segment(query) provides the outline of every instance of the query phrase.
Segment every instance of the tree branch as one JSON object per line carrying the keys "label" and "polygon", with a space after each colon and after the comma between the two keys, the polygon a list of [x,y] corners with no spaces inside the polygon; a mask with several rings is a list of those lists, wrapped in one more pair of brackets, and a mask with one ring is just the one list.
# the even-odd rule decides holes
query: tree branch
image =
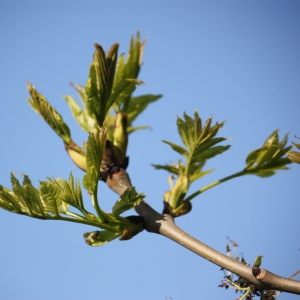
{"label": "tree branch", "polygon": [[163,214],[159,214],[143,201],[136,205],[135,209],[139,215],[144,217],[145,223],[145,229],[150,232],[158,233],[167,237],[198,255],[219,266],[241,277],[254,284],[258,289],[265,290],[277,290],[296,294],[300,294],[300,282],[295,280],[284,278],[276,275],[266,270],[257,268],[252,268],[241,263],[236,260],[225,255],[217,251],[194,238],[185,232],[176,225],[170,215]]}
{"label": "tree branch", "polygon": [[[219,266],[245,279],[255,285],[260,290],[276,290],[296,294],[300,294],[300,282],[298,281],[278,276],[264,269],[254,268],[243,264],[234,259],[227,256],[217,251],[194,238],[185,232],[176,225],[171,215],[165,214],[161,214],[157,212],[145,202],[141,201],[134,207],[137,213],[144,218],[144,223],[145,229],[149,232],[160,234],[172,240],[198,255]],[[132,186],[127,172],[123,169],[119,169],[118,172],[111,174],[107,183],[109,187],[120,195],[128,188]]]}

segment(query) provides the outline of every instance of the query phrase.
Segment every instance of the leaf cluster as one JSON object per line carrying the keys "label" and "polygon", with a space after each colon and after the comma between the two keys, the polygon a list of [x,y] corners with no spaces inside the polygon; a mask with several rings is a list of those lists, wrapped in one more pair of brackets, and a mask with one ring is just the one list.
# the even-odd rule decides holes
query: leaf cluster
{"label": "leaf cluster", "polygon": [[[216,137],[219,129],[223,127],[224,122],[212,125],[212,116],[203,124],[201,119],[196,110],[193,118],[184,113],[183,119],[177,117],[177,129],[184,146],[179,145],[165,140],[162,141],[168,145],[183,158],[179,160],[177,164],[153,165],[156,169],[162,169],[167,171],[173,175],[169,180],[170,184],[170,191],[167,192],[164,197],[164,201],[168,203],[171,214],[175,217],[187,213],[191,207],[189,202],[192,198],[187,199],[185,196],[192,182],[193,182],[205,175],[209,174],[212,170],[203,171],[203,168],[207,160],[212,158],[220,154],[229,149],[229,145],[223,146],[218,144],[228,139],[227,138],[221,137]],[[177,179],[174,185],[173,182],[175,175]]]}
{"label": "leaf cluster", "polygon": [[[135,119],[153,102],[158,100],[162,95],[151,95],[133,96],[136,86],[144,83],[138,77],[141,66],[145,42],[141,42],[139,33],[131,38],[127,58],[123,54],[118,57],[119,44],[113,44],[106,54],[100,45],[95,44],[95,50],[85,86],[72,83],[81,100],[81,105],[70,96],[64,96],[73,116],[82,129],[88,133],[87,141],[80,147],[72,139],[70,130],[60,114],[50,104],[45,97],[36,90],[32,84],[27,84],[30,95],[29,103],[63,141],[65,149],[73,162],[85,172],[82,183],[90,197],[95,211],[91,213],[85,209],[80,182],[74,179],[71,172],[69,180],[49,178],[45,181],[41,181],[39,189],[33,186],[28,176],[24,175],[22,184],[11,174],[12,190],[0,186],[0,207],[9,211],[40,219],[61,220],[86,224],[100,228],[100,231],[89,232],[84,235],[87,245],[98,246],[119,237],[124,240],[129,239],[144,229],[144,219],[138,216],[122,217],[123,213],[138,204],[145,196],[134,189],[125,170],[128,164],[127,148],[129,134],[139,129],[147,128],[147,126],[134,126]],[[192,117],[184,113],[183,118],[177,117],[177,128],[182,144],[180,145],[164,140],[163,142],[171,147],[181,158],[175,163],[160,165],[152,165],[157,169],[167,170],[171,175],[169,181],[170,189],[164,195],[164,212],[176,217],[186,214],[191,211],[191,200],[203,192],[219,184],[235,177],[250,174],[266,177],[274,174],[278,170],[285,169],[290,160],[283,155],[292,147],[286,147],[287,134],[280,143],[277,130],[270,135],[261,148],[252,151],[246,158],[246,167],[241,171],[214,182],[188,195],[191,184],[213,171],[203,169],[207,160],[225,152],[231,146],[219,144],[229,139],[218,136],[219,130],[224,126],[224,122],[212,124],[212,117],[203,123],[196,110]],[[98,195],[99,180],[105,181],[107,185],[120,196],[112,208],[111,212],[102,211]],[[291,150],[289,157],[298,157]],[[299,148],[299,144],[294,144]]]}
{"label": "leaf cluster", "polygon": [[98,246],[106,243],[118,237],[122,239],[129,239],[144,229],[141,220],[133,222],[130,218],[122,217],[121,214],[132,208],[140,201],[144,198],[144,194],[138,194],[134,187],[127,189],[116,202],[112,209],[111,213],[104,212],[99,206],[98,197],[98,186],[101,160],[104,150],[106,134],[106,130],[99,128],[90,134],[87,144],[87,154],[86,156],[87,172],[83,180],[83,185],[90,195],[96,214],[86,210],[84,206],[84,202],[79,180],[75,180],[71,172],[68,180],[50,178],[46,181],[40,181],[40,188],[35,188],[27,175],[23,175],[24,179],[22,185],[18,180],[13,173],[11,174],[12,190],[0,186],[0,207],[11,212],[21,214],[40,219],[70,221],[89,225],[103,229],[97,232],[96,236],[92,233],[88,233],[84,235],[87,244],[94,246]]}
{"label": "leaf cluster", "polygon": [[[81,100],[81,105],[70,96],[64,96],[73,116],[82,129],[87,132],[91,132],[98,126],[107,128],[107,138],[110,142],[111,147],[117,161],[121,165],[125,162],[129,134],[139,129],[149,128],[146,126],[132,126],[135,120],[151,102],[157,101],[162,95],[153,95],[149,94],[135,97],[132,95],[135,90],[137,85],[144,84],[138,77],[141,65],[145,42],[141,42],[139,32],[136,36],[131,38],[127,58],[122,54],[118,59],[118,51],[119,45],[116,43],[105,53],[103,49],[99,44],[95,44],[95,50],[89,70],[88,78],[85,86],[72,83],[71,84],[78,93]],[[28,101],[34,110],[41,115],[48,124],[63,141],[68,154],[74,163],[85,172],[87,168],[85,157],[86,151],[85,147],[77,145],[72,139],[70,129],[61,116],[50,104],[44,96],[38,92],[32,84],[28,83],[27,86],[31,97]]]}
{"label": "leaf cluster", "polygon": [[[216,181],[196,191],[188,196],[186,196],[192,182],[210,173],[212,170],[202,170],[207,160],[220,154],[229,149],[229,145],[223,146],[218,144],[228,139],[216,136],[219,130],[224,124],[224,122],[213,125],[211,116],[202,126],[202,121],[196,111],[193,118],[185,114],[183,119],[177,117],[177,126],[179,134],[184,146],[179,145],[165,140],[163,142],[167,144],[178,154],[182,157],[178,162],[164,165],[152,165],[157,169],[165,170],[172,174],[169,180],[170,186],[170,190],[164,194],[164,212],[170,213],[175,217],[188,213],[191,209],[190,201],[203,192],[221,183],[233,178],[249,174],[265,177],[273,175],[279,170],[283,170],[287,169],[287,164],[292,162],[284,156],[291,148],[291,146],[286,146],[289,135],[285,135],[282,141],[279,141],[278,130],[276,130],[267,138],[262,147],[250,152],[246,159],[246,166],[243,170]],[[177,178],[174,185],[173,178]]]}
{"label": "leaf cluster", "polygon": [[266,140],[262,147],[253,151],[249,153],[246,159],[246,165],[245,172],[248,174],[253,174],[257,175],[261,177],[268,177],[275,174],[276,170],[282,170],[287,169],[286,165],[292,163],[287,157],[283,157],[293,146],[286,146],[288,139],[288,135],[286,134],[282,141],[279,141],[278,130],[275,130]]}

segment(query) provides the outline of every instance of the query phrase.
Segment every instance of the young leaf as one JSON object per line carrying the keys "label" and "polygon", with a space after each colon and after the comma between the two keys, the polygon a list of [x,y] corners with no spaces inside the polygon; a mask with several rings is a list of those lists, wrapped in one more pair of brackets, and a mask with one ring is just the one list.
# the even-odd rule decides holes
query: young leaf
{"label": "young leaf", "polygon": [[17,197],[12,191],[0,185],[0,207],[11,212],[21,214],[25,214],[30,215],[30,212],[26,205],[21,197]]}
{"label": "young leaf", "polygon": [[188,190],[190,182],[189,180],[189,176],[185,174],[179,176],[174,186],[171,191],[171,196],[169,202],[170,205],[172,209],[175,209],[181,204],[184,197]]}
{"label": "young leaf", "polygon": [[287,157],[293,162],[300,164],[300,153],[296,151],[290,151],[286,153]]}
{"label": "young leaf", "polygon": [[94,193],[97,186],[100,175],[100,167],[105,148],[107,131],[105,128],[100,128],[98,127],[90,134],[87,142],[86,161],[87,168],[87,172],[84,177],[83,182],[84,187],[88,190]]}
{"label": "young leaf", "polygon": [[112,209],[112,213],[114,216],[118,216],[124,212],[134,207],[138,202],[142,200],[145,196],[144,194],[138,194],[135,189],[134,187],[130,188],[129,188],[125,191],[114,205]]}
{"label": "young leaf", "polygon": [[50,213],[54,215],[56,217],[59,215],[58,208],[60,205],[57,208],[59,193],[60,195],[60,190],[58,186],[57,185],[50,182],[41,181],[40,184],[40,190],[42,198],[42,201],[45,208],[45,211]]}
{"label": "young leaf", "polygon": [[28,176],[26,175],[22,175],[24,176],[23,183],[23,191],[24,191],[23,195],[25,202],[26,200],[27,205],[31,207],[31,211],[36,215],[42,216],[43,217],[45,216],[44,207],[43,207],[39,191],[32,185],[30,180]]}
{"label": "young leaf", "polygon": [[291,149],[291,146],[285,148],[288,138],[286,134],[284,139],[279,143],[278,130],[275,130],[266,140],[262,147],[253,151],[249,153],[246,159],[246,165],[245,172],[257,175],[261,177],[267,177],[275,174],[277,170],[283,169],[287,169],[286,165],[292,162],[287,158],[283,157],[287,151]]}
{"label": "young leaf", "polygon": [[84,234],[85,243],[91,246],[101,246],[119,237],[122,233],[121,231],[117,233],[105,230],[104,231],[100,231],[88,232]]}
{"label": "young leaf", "polygon": [[180,154],[181,155],[185,157],[189,156],[188,155],[188,151],[182,147],[173,143],[168,141],[163,140],[161,141],[171,146],[173,150]]}
{"label": "young leaf", "polygon": [[145,95],[137,97],[131,97],[127,108],[128,119],[128,123],[130,126],[140,113],[141,114],[150,103],[156,101],[162,97],[162,95],[153,95],[147,94],[149,95]]}
{"label": "young leaf", "polygon": [[71,141],[71,136],[69,128],[63,120],[60,114],[48,103],[47,99],[43,96],[36,90],[32,84],[28,83],[27,86],[29,92],[32,98],[28,100],[33,109],[43,117],[43,118],[48,124],[56,133],[57,135],[61,137],[63,141],[68,145]]}
{"label": "young leaf", "polygon": [[67,103],[68,104],[73,116],[77,122],[81,127],[84,131],[89,132],[94,128],[95,122],[92,118],[88,116],[87,111],[81,108],[75,100],[70,96],[66,96],[64,97]]}
{"label": "young leaf", "polygon": [[119,160],[123,162],[126,156],[126,153],[128,141],[127,124],[128,126],[127,118],[127,114],[119,112],[118,112],[116,116],[115,128],[113,132],[113,143],[119,150]]}
{"label": "young leaf", "polygon": [[177,128],[182,141],[186,148],[168,141],[163,140],[163,142],[171,146],[172,149],[184,157],[186,161],[186,165],[182,164],[180,169],[174,168],[174,164],[162,166],[163,165],[153,165],[157,169],[164,169],[174,174],[179,174],[177,175],[185,174],[189,175],[191,182],[210,172],[200,172],[207,159],[213,158],[215,156],[220,154],[229,149],[230,145],[224,146],[214,146],[217,144],[228,139],[221,137],[215,137],[219,130],[219,129],[223,127],[224,122],[215,124],[214,126],[211,126],[212,120],[212,116],[207,120],[202,129],[202,122],[196,110],[193,118],[184,113],[184,119],[177,117]]}
{"label": "young leaf", "polygon": [[[289,159],[294,162],[300,164],[300,152],[294,151],[288,151],[286,154]],[[295,143],[291,143],[295,146],[300,150],[300,144]]]}
{"label": "young leaf", "polygon": [[178,175],[178,170],[177,166],[173,164],[174,165],[162,165],[152,164],[153,167],[158,170],[164,170],[168,171],[168,172],[173,174]]}

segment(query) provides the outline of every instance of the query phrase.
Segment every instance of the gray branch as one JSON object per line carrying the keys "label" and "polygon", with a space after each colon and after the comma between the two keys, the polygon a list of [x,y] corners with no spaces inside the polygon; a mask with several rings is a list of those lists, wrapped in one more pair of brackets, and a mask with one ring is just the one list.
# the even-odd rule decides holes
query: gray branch
{"label": "gray branch", "polygon": [[[167,214],[161,214],[157,212],[145,202],[143,201],[138,203],[135,207],[137,213],[144,218],[144,223],[145,229],[149,232],[160,234],[170,239],[189,250],[224,269],[229,271],[245,279],[253,284],[258,290],[274,290],[296,294],[300,294],[300,282],[298,281],[278,276],[264,269],[254,268],[245,265],[232,258],[228,257],[199,241],[185,232],[176,225],[172,217]],[[106,181],[109,187],[120,195],[128,188],[132,186],[128,174],[124,169],[119,169],[119,172],[113,174],[108,176],[108,180]]]}

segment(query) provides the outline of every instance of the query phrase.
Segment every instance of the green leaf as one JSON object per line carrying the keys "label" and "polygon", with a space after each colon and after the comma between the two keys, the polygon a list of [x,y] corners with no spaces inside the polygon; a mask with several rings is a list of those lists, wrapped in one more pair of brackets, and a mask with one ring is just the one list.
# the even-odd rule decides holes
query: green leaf
{"label": "green leaf", "polygon": [[163,165],[151,164],[155,169],[160,170],[165,170],[171,173],[177,175],[182,175],[185,169],[185,165],[181,162],[177,163],[179,164],[173,164],[175,163],[168,165]]}
{"label": "green leaf", "polygon": [[63,120],[60,114],[48,103],[47,99],[43,96],[36,90],[32,84],[28,83],[27,86],[29,92],[32,98],[28,100],[33,109],[43,117],[43,118],[48,124],[56,133],[57,135],[61,137],[63,141],[68,145],[71,141],[71,136],[69,128]]}
{"label": "green leaf", "polygon": [[145,129],[150,129],[150,127],[148,126],[136,126],[134,127],[128,127],[127,129],[127,133],[129,134],[134,132],[135,131]]}
{"label": "green leaf", "polygon": [[187,148],[191,148],[193,144],[193,141],[191,135],[190,129],[188,126],[187,122],[184,121],[178,117],[177,120],[177,126],[179,134],[184,144]]}
{"label": "green leaf", "polygon": [[83,180],[83,184],[85,188],[95,193],[95,188],[97,187],[100,174],[100,167],[102,159],[105,149],[107,130],[104,128],[100,128],[98,127],[90,134],[87,142],[86,159],[87,168],[87,172]]}
{"label": "green leaf", "polygon": [[28,212],[30,216],[37,216],[44,217],[44,211],[38,190],[37,190],[33,187],[29,178],[27,175],[23,175],[24,177],[22,187],[20,184],[13,174],[11,174],[11,180],[14,194],[19,198],[23,199],[24,203],[26,203],[26,207],[28,208]]}
{"label": "green leaf", "polygon": [[300,144],[292,143],[294,145],[300,150]]}
{"label": "green leaf", "polygon": [[189,176],[185,174],[183,174],[179,176],[175,184],[171,191],[171,196],[169,202],[169,203],[172,208],[172,209],[176,209],[182,202],[186,193],[187,193],[190,183]]}
{"label": "green leaf", "polygon": [[87,98],[85,90],[85,87],[74,83],[72,82],[70,82],[70,85],[77,91],[84,106],[86,109]]}
{"label": "green leaf", "polygon": [[262,255],[258,256],[257,256],[252,267],[256,267],[259,268],[261,264],[262,260],[263,255],[262,257]]}
{"label": "green leaf", "polygon": [[[289,152],[286,153],[286,154],[289,159],[294,162],[300,164],[300,152],[294,151],[289,151],[287,150],[290,150],[291,149],[286,150]],[[291,143],[298,148],[296,149],[299,149],[300,151],[300,144],[294,143],[295,142]]]}
{"label": "green leaf", "polygon": [[218,137],[220,138],[214,138],[210,137],[209,139],[205,139],[205,141],[202,141],[195,147],[194,154],[195,157],[199,155],[201,156],[201,153],[204,152],[212,147],[217,144],[226,140],[228,140],[228,138]]}
{"label": "green leaf", "polygon": [[105,230],[104,231],[100,231],[88,232],[84,234],[84,236],[86,244],[90,245],[91,246],[101,246],[119,237],[122,233],[121,231],[117,233]]}
{"label": "green leaf", "polygon": [[124,212],[134,207],[138,202],[142,200],[145,196],[144,194],[138,194],[133,186],[132,188],[129,188],[125,191],[114,205],[112,209],[112,213],[114,216],[118,216]]}
{"label": "green leaf", "polygon": [[[120,44],[116,43],[112,45],[107,54],[106,59],[107,64],[108,68],[108,73],[107,90],[108,90],[110,94],[111,92],[114,80],[116,67],[117,63],[118,55],[118,51],[119,45]],[[106,112],[109,108],[106,107]]]}
{"label": "green leaf", "polygon": [[173,150],[185,157],[186,157],[188,153],[187,150],[186,150],[182,147],[173,143],[168,141],[163,140],[161,141],[171,146]]}
{"label": "green leaf", "polygon": [[287,157],[293,162],[300,164],[300,153],[296,151],[290,151],[286,153]]}
{"label": "green leaf", "polygon": [[162,97],[162,95],[152,95],[148,94],[146,95],[145,95],[137,97],[131,97],[129,103],[127,110],[128,118],[128,124],[130,125],[136,119],[138,115],[142,113],[149,104],[156,101]]}
{"label": "green leaf", "polygon": [[198,161],[196,162],[204,161],[211,158],[215,157],[217,155],[221,154],[230,148],[230,145],[226,145],[228,146],[218,146],[210,148],[201,152],[193,157],[193,161]]}
{"label": "green leaf", "polygon": [[87,112],[79,106],[77,102],[70,96],[66,96],[64,97],[71,111],[73,116],[77,122],[81,127],[84,131],[89,132],[94,128],[95,122],[92,118],[88,116]]}
{"label": "green leaf", "polygon": [[286,134],[284,138],[280,143],[278,136],[278,130],[275,130],[266,140],[262,147],[253,151],[249,153],[246,159],[246,165],[245,171],[250,174],[254,174],[263,177],[267,177],[275,174],[277,170],[282,170],[287,169],[286,165],[292,162],[287,158],[283,157],[286,153],[292,147],[285,147],[288,137]]}
{"label": "green leaf", "polygon": [[209,169],[211,170],[208,170],[200,172],[193,172],[193,175],[190,176],[190,181],[191,183],[196,180],[206,175],[210,174],[213,170],[214,169]]}
{"label": "green leaf", "polygon": [[42,198],[43,203],[45,208],[45,211],[50,213],[57,217],[59,214],[57,205],[60,192],[60,191],[59,187],[51,182],[40,181],[40,190]]}
{"label": "green leaf", "polygon": [[75,182],[72,173],[71,173],[69,177],[69,181],[62,180],[60,183],[61,189],[59,196],[60,199],[64,202],[75,207],[80,210],[84,209],[82,195],[80,187],[79,181]]}
{"label": "green leaf", "polygon": [[118,111],[126,112],[126,108],[131,95],[134,91],[136,87],[136,85],[141,85],[145,83],[141,81],[133,78],[125,78],[120,81],[112,88],[112,92],[107,102],[106,111],[107,112],[113,104],[116,104],[118,108]]}
{"label": "green leaf", "polygon": [[30,212],[25,203],[24,203],[22,198],[18,197],[10,190],[0,185],[0,207],[4,209],[14,213],[25,214],[30,215]]}
{"label": "green leaf", "polygon": [[[135,85],[129,84],[125,82],[131,79],[136,81],[139,72],[142,61],[142,57],[144,45],[145,44],[140,42],[140,37],[138,32],[136,38],[132,37],[130,43],[127,59],[125,60],[124,55],[121,55],[117,63],[116,72],[113,85],[111,99],[108,101],[110,105],[108,105],[107,109],[114,103],[116,103],[118,108],[117,111],[127,112],[127,110],[131,96],[135,89]],[[136,82],[137,84],[142,82]]]}
{"label": "green leaf", "polygon": [[90,67],[89,73],[89,77],[87,81],[85,89],[86,97],[86,107],[89,115],[97,120],[98,125],[102,126],[105,119],[105,116],[108,110],[107,103],[111,92],[115,70],[117,52],[118,48],[118,44],[114,44],[111,48],[108,53],[107,59],[101,45],[95,44],[94,60]]}

